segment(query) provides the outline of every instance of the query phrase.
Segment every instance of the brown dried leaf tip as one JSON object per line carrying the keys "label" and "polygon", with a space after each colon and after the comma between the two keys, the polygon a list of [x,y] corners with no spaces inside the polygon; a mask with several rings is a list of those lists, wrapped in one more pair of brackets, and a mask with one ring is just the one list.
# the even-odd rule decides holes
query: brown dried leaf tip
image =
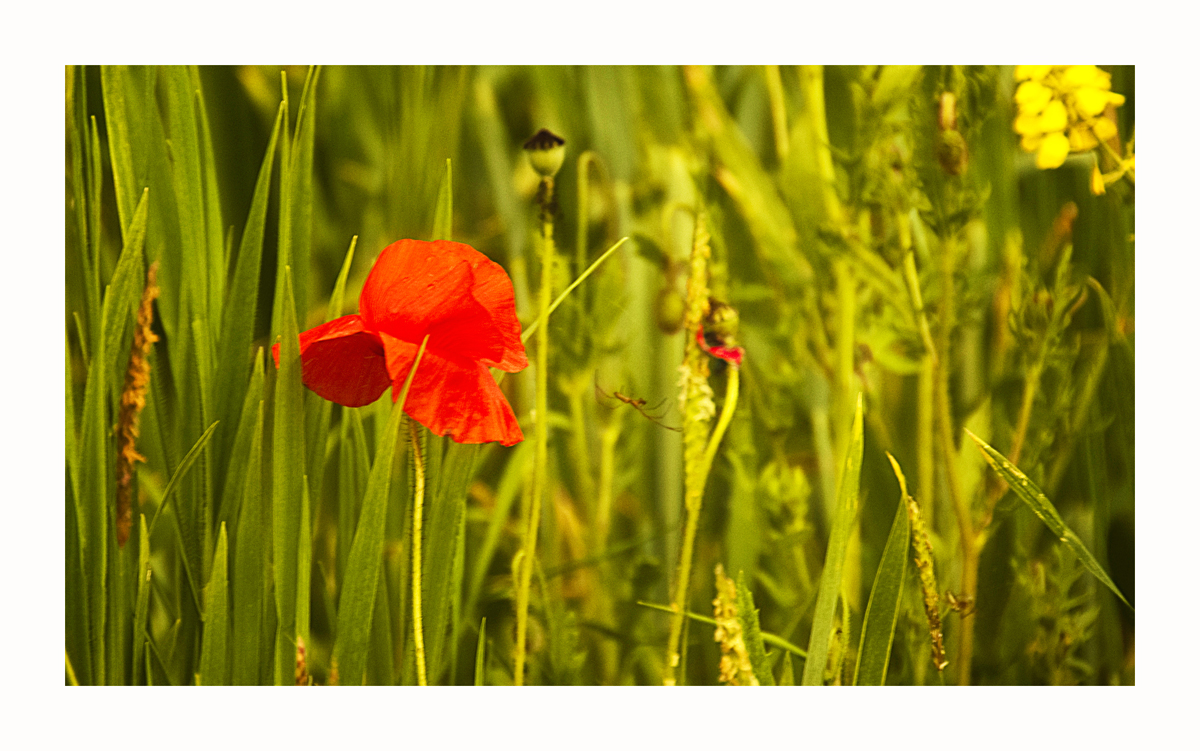
{"label": "brown dried leaf tip", "polygon": [[295,686],[311,686],[310,677],[307,672],[306,655],[306,648],[303,638],[298,633],[296,643],[296,651]]}
{"label": "brown dried leaf tip", "polygon": [[745,643],[737,607],[737,591],[735,582],[726,575],[722,565],[718,563],[715,570],[717,596],[713,601],[716,624],[714,639],[720,646],[722,656],[719,663],[720,681],[728,685],[759,685],[752,666]]}
{"label": "brown dried leaf tip", "polygon": [[160,292],[156,284],[157,260],[148,268],[147,281],[137,313],[133,339],[121,397],[117,431],[117,459],[116,528],[118,545],[123,547],[129,537],[132,521],[132,483],[135,461],[147,461],[136,450],[140,413],[144,406],[149,383],[150,371],[149,354],[158,337],[152,332],[153,302]]}

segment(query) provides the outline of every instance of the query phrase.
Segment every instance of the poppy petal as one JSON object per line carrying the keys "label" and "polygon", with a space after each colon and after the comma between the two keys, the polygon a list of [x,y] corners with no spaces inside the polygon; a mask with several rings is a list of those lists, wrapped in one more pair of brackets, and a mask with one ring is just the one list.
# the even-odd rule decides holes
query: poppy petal
{"label": "poppy petal", "polygon": [[[311,390],[326,399],[348,407],[363,406],[375,402],[391,383],[386,366],[383,347],[378,337],[364,327],[362,317],[350,314],[300,333],[300,346],[303,383]],[[279,363],[279,344],[274,344],[273,353],[277,368]]]}
{"label": "poppy petal", "polygon": [[381,253],[367,279],[360,300],[360,311],[366,327],[411,343],[419,343],[426,334],[430,335],[429,350],[449,356],[466,358],[514,372],[528,365],[520,338],[520,325],[516,317],[512,285],[504,269],[468,245],[446,241],[425,242],[405,239],[392,244]]}
{"label": "poppy petal", "polygon": [[[449,435],[457,443],[481,443],[497,441],[509,447],[524,439],[511,407],[486,367],[469,359],[432,351],[427,347],[419,365],[405,403],[405,412],[439,436]],[[389,371],[393,378],[393,401],[398,399],[419,347],[384,333],[382,337]]]}

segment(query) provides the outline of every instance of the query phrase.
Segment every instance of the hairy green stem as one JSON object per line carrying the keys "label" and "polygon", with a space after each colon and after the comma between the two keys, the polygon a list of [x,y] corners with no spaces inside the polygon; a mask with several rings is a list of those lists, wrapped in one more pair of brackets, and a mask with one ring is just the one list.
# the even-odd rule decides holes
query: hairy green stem
{"label": "hairy green stem", "polygon": [[555,257],[553,234],[553,215],[549,208],[552,204],[553,178],[543,177],[541,218],[542,226],[542,272],[539,294],[539,323],[536,353],[535,438],[535,460],[531,497],[516,592],[516,636],[514,674],[514,685],[524,686],[529,595],[542,502],[546,484],[548,399],[548,354],[549,344],[548,327],[545,323],[551,308],[552,265]]}
{"label": "hairy green stem", "polygon": [[413,510],[412,525],[412,612],[418,683],[421,687],[427,685],[426,666],[423,633],[422,594],[422,526],[424,488],[425,484],[425,464],[421,449],[421,433],[416,421],[410,420],[409,424],[414,470]]}

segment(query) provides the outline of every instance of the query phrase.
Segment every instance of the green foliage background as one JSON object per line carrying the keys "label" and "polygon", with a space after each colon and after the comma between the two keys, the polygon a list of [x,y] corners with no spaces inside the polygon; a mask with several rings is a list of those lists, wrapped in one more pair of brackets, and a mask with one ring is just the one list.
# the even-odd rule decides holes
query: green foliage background
{"label": "green foliage background", "polygon": [[[301,387],[294,333],[350,311],[376,254],[395,239],[449,237],[483,251],[510,272],[523,324],[533,322],[539,266],[534,175],[519,146],[541,126],[566,138],[567,162],[557,177],[555,295],[619,238],[630,237],[550,318],[549,486],[538,544],[526,683],[661,684],[669,615],[639,603],[667,605],[682,526],[683,462],[677,395],[684,334],[677,329],[696,208],[705,210],[714,253],[710,288],[740,313],[741,399],[713,466],[702,510],[688,610],[709,615],[717,562],[738,580],[741,609],[755,611],[750,648],[755,674],[788,684],[799,671],[828,683],[853,683],[858,666],[890,684],[1133,683],[1134,615],[1076,554],[1087,550],[1129,602],[1134,603],[1133,186],[1123,179],[1098,197],[1088,191],[1093,155],[1072,156],[1059,170],[1038,171],[1012,134],[1012,68],[993,66],[294,68],[258,67],[69,67],[66,71],[66,649],[69,683],[294,683],[298,640],[313,683],[415,684],[410,612],[411,466],[389,398],[357,410],[333,405]],[[528,439],[514,448],[461,446],[426,433],[425,640],[431,683],[512,683],[513,566],[532,458],[533,367],[503,382]],[[133,535],[123,548],[114,539],[116,414],[147,266],[159,262],[152,377],[141,425]],[[860,486],[842,568],[828,665],[801,668],[814,617],[859,395],[864,403]],[[929,528],[949,665],[940,676],[897,505],[902,494],[886,454],[894,455]],[[1005,456],[1021,434],[1020,468],[1071,535],[1051,532],[1033,494],[1007,493],[964,427]],[[937,163],[937,102],[951,91],[970,158],[964,175],[948,175]],[[710,625],[692,618],[685,633],[685,682],[716,684],[721,653]],[[1133,67],[1111,67],[1121,139],[1132,139],[1135,105]],[[897,603],[893,629],[863,623],[876,586]],[[973,564],[979,575],[973,603],[955,613],[944,591],[962,600]],[[644,397],[652,421],[610,395]],[[982,544],[973,556],[963,544],[963,516]],[[936,437],[944,395],[952,446]],[[728,373],[713,360],[712,389],[722,395]],[[269,345],[283,336],[282,368],[271,367]],[[945,367],[936,373],[926,342],[933,342]]]}

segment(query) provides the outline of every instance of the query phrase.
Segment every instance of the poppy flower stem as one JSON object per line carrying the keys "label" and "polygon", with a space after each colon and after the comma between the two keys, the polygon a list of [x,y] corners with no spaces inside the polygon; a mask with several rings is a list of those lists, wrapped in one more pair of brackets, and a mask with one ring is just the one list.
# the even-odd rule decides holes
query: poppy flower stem
{"label": "poppy flower stem", "polygon": [[423,634],[422,597],[422,533],[423,501],[425,481],[425,463],[421,448],[421,432],[417,421],[409,419],[409,424],[414,470],[414,477],[412,535],[412,582],[413,600],[412,610],[418,685],[427,686],[426,666]]}
{"label": "poppy flower stem", "polygon": [[535,459],[531,499],[516,588],[517,628],[514,664],[514,685],[524,685],[529,595],[542,503],[546,483],[548,396],[548,356],[549,344],[548,327],[545,323],[551,308],[552,269],[555,257],[553,233],[553,177],[542,178],[542,184],[538,194],[542,227],[541,283],[539,293],[539,312],[538,321],[542,323],[537,332],[535,398]]}

